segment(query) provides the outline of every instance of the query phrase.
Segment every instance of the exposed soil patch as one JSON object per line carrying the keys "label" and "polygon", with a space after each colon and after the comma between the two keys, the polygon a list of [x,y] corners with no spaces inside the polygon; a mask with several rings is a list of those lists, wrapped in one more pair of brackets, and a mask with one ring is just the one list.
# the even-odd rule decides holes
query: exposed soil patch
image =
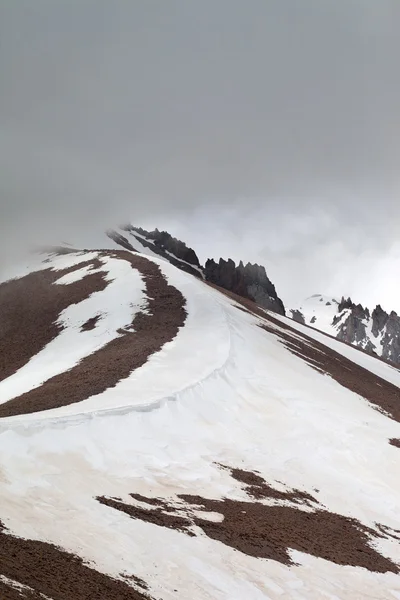
{"label": "exposed soil patch", "polygon": [[393,438],[389,440],[389,443],[393,446],[398,447],[396,448],[400,448],[400,439]]}
{"label": "exposed soil patch", "polygon": [[[97,498],[101,503],[123,512],[136,519],[188,533],[193,525],[200,527],[207,536],[250,556],[274,560],[286,565],[292,565],[289,549],[297,550],[338,564],[365,568],[373,572],[399,572],[398,566],[382,555],[369,543],[381,537],[386,537],[383,529],[378,531],[367,527],[356,520],[318,508],[313,512],[303,510],[298,506],[268,506],[257,500],[239,501],[225,498],[216,500],[192,495],[179,495],[178,499],[184,505],[177,507],[162,501],[163,508],[154,506],[154,498],[148,500],[146,509],[101,497]],[[231,472],[242,482],[248,483],[250,487],[265,488],[269,494],[272,488],[258,475],[234,468]],[[224,517],[220,523],[198,515],[199,510],[219,513]],[[293,490],[295,501],[299,494]],[[290,492],[284,498],[290,500]],[[307,499],[313,497],[306,495]]]}
{"label": "exposed soil patch", "polygon": [[41,411],[68,405],[82,401],[90,396],[99,394],[109,388],[114,386],[122,379],[128,377],[131,372],[144,364],[151,355],[161,349],[164,344],[172,340],[184,324],[186,316],[185,301],[180,291],[168,284],[158,265],[136,254],[125,251],[107,252],[103,253],[129,262],[133,268],[138,269],[143,276],[149,301],[146,313],[138,313],[133,320],[131,326],[134,331],[124,330],[124,335],[112,341],[98,351],[86,357],[75,367],[48,380],[43,385],[0,405],[0,417],[4,417]]}
{"label": "exposed soil patch", "polygon": [[62,331],[62,326],[56,322],[62,311],[72,304],[79,303],[94,292],[104,290],[108,284],[104,277],[105,273],[99,272],[85,275],[82,279],[67,285],[61,285],[53,284],[56,280],[69,273],[90,265],[94,268],[102,267],[101,262],[96,259],[78,264],[66,269],[56,271],[51,268],[31,273],[18,279],[14,279],[0,284],[0,381],[10,376],[22,367],[45,346],[53,340]]}
{"label": "exposed soil patch", "polygon": [[80,330],[83,332],[86,331],[93,330],[96,326],[100,318],[100,315],[97,315],[89,319],[82,325]]}
{"label": "exposed soil patch", "polygon": [[244,470],[237,468],[232,469],[221,464],[220,466],[230,471],[231,476],[237,481],[246,485],[245,490],[247,495],[255,499],[265,499],[267,498],[279,500],[286,500],[296,504],[301,504],[312,505],[319,502],[315,498],[306,492],[295,489],[283,492],[275,489],[266,482],[260,475],[253,472]]}
{"label": "exposed soil patch", "polygon": [[15,585],[11,582],[0,580],[0,598],[3,600],[44,600],[43,596],[41,596],[37,593],[30,590],[28,588],[22,589]]}
{"label": "exposed soil patch", "polygon": [[[141,502],[146,502],[152,506],[151,510],[137,506],[124,503],[122,500],[113,499],[102,496],[97,498],[100,503],[125,513],[131,517],[140,520],[160,526],[184,532],[192,537],[194,534],[190,529],[192,522],[185,516],[181,516],[175,513],[176,509],[172,506],[169,506],[167,502],[160,501],[158,506],[155,506],[155,498],[146,499],[144,496]],[[130,495],[135,498],[134,494]]]}
{"label": "exposed soil patch", "polygon": [[382,537],[387,538],[391,538],[395,540],[400,541],[400,531],[382,524],[381,524],[376,523],[376,528],[382,533]]}
{"label": "exposed soil patch", "polygon": [[[15,586],[0,580],[0,597],[5,600],[43,600],[43,594],[54,600],[151,600],[147,594],[134,588],[126,582],[118,580],[99,572],[83,563],[82,559],[51,544],[32,540],[21,539],[5,532],[4,527],[0,532],[0,575],[32,589],[19,592]],[[142,589],[146,584],[136,577],[131,575],[132,582],[136,585],[140,581]]]}

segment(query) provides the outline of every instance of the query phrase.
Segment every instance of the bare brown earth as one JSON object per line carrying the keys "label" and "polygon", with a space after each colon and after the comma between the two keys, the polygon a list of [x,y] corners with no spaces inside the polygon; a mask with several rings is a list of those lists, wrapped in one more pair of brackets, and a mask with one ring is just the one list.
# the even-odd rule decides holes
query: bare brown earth
{"label": "bare brown earth", "polygon": [[134,505],[124,503],[121,499],[115,498],[98,497],[97,500],[101,503],[117,510],[121,510],[133,518],[156,525],[184,532],[190,536],[194,537],[194,533],[190,529],[191,523],[186,516],[181,516],[174,513],[174,508],[169,506],[168,501],[160,498],[147,498],[138,494],[129,494],[134,499],[152,506],[151,510]]}
{"label": "bare brown earth", "polygon": [[[132,267],[139,270],[146,284],[146,292],[149,299],[147,310],[136,315],[131,324],[132,331],[125,329],[120,337],[112,341],[98,351],[86,357],[72,369],[48,380],[41,386],[8,401],[0,406],[0,418],[47,410],[79,402],[113,387],[122,379],[128,377],[131,372],[144,364],[151,355],[161,349],[163,345],[173,339],[186,319],[185,301],[180,291],[168,284],[158,265],[142,257],[127,251],[101,252],[129,262]],[[27,344],[33,343],[36,352],[40,349],[38,342],[27,340]],[[29,315],[32,320],[35,315]],[[30,349],[30,355],[35,353]]]}
{"label": "bare brown earth", "polygon": [[400,439],[393,438],[389,440],[389,443],[394,446],[398,448],[400,448]]}
{"label": "bare brown earth", "polygon": [[0,580],[0,598],[6,600],[43,600],[43,596],[40,596],[39,594],[28,589],[22,591],[10,584],[10,585]]}
{"label": "bare brown earth", "polygon": [[86,331],[93,330],[96,326],[100,318],[100,315],[97,315],[87,320],[81,327],[81,331]]}
{"label": "bare brown earth", "polygon": [[95,273],[86,275],[83,279],[67,285],[54,285],[55,281],[65,275],[86,266],[97,268],[101,267],[101,263],[96,259],[91,261],[86,261],[67,269],[56,271],[51,268],[29,274],[19,279],[14,279],[0,284],[0,381],[10,376],[23,366],[47,344],[53,340],[62,330],[62,326],[57,323],[60,313],[70,305],[80,302],[94,292],[103,290],[107,285],[102,272]]}
{"label": "bare brown earth", "polygon": [[[175,504],[164,499],[147,498],[133,494],[132,498],[147,503],[147,508],[125,503],[121,500],[103,497],[97,498],[100,503],[125,513],[135,519],[178,530],[186,534],[194,535],[193,526],[200,527],[207,536],[252,557],[274,560],[286,565],[293,565],[289,551],[296,550],[338,564],[365,568],[373,572],[399,572],[399,567],[371,546],[370,542],[383,537],[393,537],[382,528],[370,529],[358,521],[323,509],[313,497],[308,494],[292,490],[285,493],[275,490],[257,474],[237,469],[231,469],[232,477],[247,484],[248,501],[241,501],[229,499],[210,499],[192,495],[179,495]],[[259,498],[277,498],[291,502],[295,506],[281,505],[269,506],[253,498],[254,487]],[[219,513],[224,517],[220,523],[198,515],[199,510]],[[313,503],[315,509],[307,511],[298,506],[303,503],[305,507]]]}
{"label": "bare brown earth", "polygon": [[257,473],[236,468],[230,468],[224,465],[219,465],[223,468],[229,470],[232,477],[237,481],[246,485],[245,489],[248,496],[258,500],[265,499],[286,500],[298,504],[304,504],[311,505],[316,502],[315,498],[306,492],[295,489],[283,492],[276,489],[271,486]]}
{"label": "bare brown earth", "polygon": [[143,589],[147,585],[133,574],[124,574],[126,581],[117,580],[98,571],[83,563],[82,559],[48,543],[24,539],[8,534],[0,521],[0,575],[32,589],[25,592],[20,592],[12,585],[0,581],[0,598],[6,600],[43,600],[42,593],[53,600],[150,600],[149,595],[129,585],[128,580]]}

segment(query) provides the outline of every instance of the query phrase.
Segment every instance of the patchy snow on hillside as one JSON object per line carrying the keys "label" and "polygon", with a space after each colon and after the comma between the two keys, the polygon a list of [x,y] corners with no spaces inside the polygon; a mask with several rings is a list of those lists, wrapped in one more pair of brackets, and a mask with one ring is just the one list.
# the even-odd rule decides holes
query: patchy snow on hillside
{"label": "patchy snow on hillside", "polygon": [[[205,534],[203,527],[193,525],[193,534],[137,518],[98,502],[100,495],[132,503],[131,494],[140,495],[139,506],[147,506],[142,498],[160,498],[172,503],[182,518],[188,513],[181,494],[246,502],[244,487],[219,465],[256,472],[278,491],[299,490],[315,497],[315,504],[298,507],[309,514],[322,509],[359,520],[366,527],[375,528],[377,522],[396,530],[400,528],[398,509],[400,501],[400,451],[387,443],[390,438],[400,437],[400,424],[371,407],[366,400],[317,370],[281,343],[277,324],[274,332],[262,330],[260,318],[242,310],[223,294],[158,258],[152,258],[172,286],[180,290],[186,299],[187,321],[174,338],[123,381],[99,395],[63,408],[0,419],[1,518],[16,535],[51,542],[83,558],[101,571],[119,579],[124,571],[146,581],[150,597],[165,600],[209,599],[230,600],[340,600],[400,598],[400,576],[393,572],[375,572],[359,566],[341,565],[314,554],[288,547],[292,565],[247,554]],[[112,336],[146,300],[140,275],[109,259],[103,263],[111,282],[95,301],[91,296],[83,307],[74,307],[63,317],[68,326],[58,337],[57,348],[63,368],[94,347],[91,331],[86,345],[76,331],[83,319],[100,311],[107,316],[104,336]],[[274,318],[345,356],[400,387],[400,372],[325,335],[274,314]],[[396,539],[383,535],[371,542],[378,553],[400,564],[400,546]],[[35,385],[49,376],[49,365],[38,354],[34,373],[20,384],[16,373],[14,385]],[[289,496],[284,500],[267,498],[261,502],[266,506],[294,506]],[[197,511],[205,520],[219,522],[224,518],[217,512]],[[69,285],[65,277],[57,285]],[[289,332],[292,340],[301,338]]]}
{"label": "patchy snow on hillside", "polygon": [[[143,282],[139,272],[133,269],[128,262],[108,256],[100,256],[96,254],[88,257],[98,258],[101,264],[98,268],[83,267],[59,278],[53,285],[69,285],[83,278],[89,274],[104,273],[104,280],[109,283],[104,290],[94,293],[77,304],[70,305],[59,316],[60,333],[26,364],[13,375],[0,382],[0,404],[27,391],[39,386],[44,382],[54,376],[70,369],[85,357],[99,349],[120,335],[119,330],[130,325],[136,312],[146,308]],[[62,260],[54,259],[43,265],[58,270],[68,268],[87,260],[87,255],[67,254]],[[84,330],[84,325],[91,319],[96,319],[95,325],[92,329]]]}

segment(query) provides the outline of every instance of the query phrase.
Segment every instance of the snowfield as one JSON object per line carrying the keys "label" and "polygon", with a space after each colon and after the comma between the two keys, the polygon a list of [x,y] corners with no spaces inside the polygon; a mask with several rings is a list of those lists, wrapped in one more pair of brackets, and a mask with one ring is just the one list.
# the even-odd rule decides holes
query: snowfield
{"label": "snowfield", "polygon": [[[350,371],[355,364],[375,375],[377,386],[400,398],[400,371],[314,330],[273,314],[259,315],[248,312],[233,299],[157,257],[147,256],[168,284],[182,293],[187,317],[175,336],[147,358],[145,363],[103,391],[73,404],[0,418],[0,518],[10,535],[50,543],[83,559],[92,569],[120,582],[126,594],[114,598],[253,600],[313,600],[400,599],[400,479],[400,450],[388,441],[400,437],[400,423],[314,365],[306,355],[315,340],[324,345],[326,356],[333,350],[341,356]],[[30,270],[76,268],[50,285],[69,286],[98,271],[105,272],[106,287],[61,312],[59,334],[23,366],[0,383],[0,405],[42,385],[52,377],[73,370],[80,361],[109,344],[142,313],[152,319],[145,276],[117,254],[104,255],[99,252],[51,256],[49,262],[32,265]],[[22,596],[28,588],[55,600],[68,599],[68,591],[25,577],[11,577],[0,559],[0,583]],[[257,525],[263,535],[251,538],[256,516],[244,530],[250,545],[221,533],[218,527],[229,520],[228,512],[237,510],[237,523],[246,518],[246,506],[265,515]],[[296,539],[291,531],[262,530],[270,510],[279,517],[285,513],[312,521]],[[350,542],[360,534],[356,525],[347,545],[328,531],[328,513],[339,515],[345,531],[352,530],[353,519],[368,530],[366,543],[358,549]],[[262,483],[247,484],[245,473],[257,474],[268,486],[261,495]],[[288,561],[273,554],[279,544],[287,551]],[[83,323],[99,315],[92,329],[81,331]],[[311,537],[315,515],[321,514],[322,524]],[[99,259],[101,266],[79,267],[81,262]],[[111,598],[100,585],[94,598]],[[287,339],[304,348],[295,352]],[[74,598],[89,598],[82,589]],[[165,502],[157,512],[157,498]],[[302,493],[311,498],[302,504]],[[26,275],[26,268],[14,276]]]}

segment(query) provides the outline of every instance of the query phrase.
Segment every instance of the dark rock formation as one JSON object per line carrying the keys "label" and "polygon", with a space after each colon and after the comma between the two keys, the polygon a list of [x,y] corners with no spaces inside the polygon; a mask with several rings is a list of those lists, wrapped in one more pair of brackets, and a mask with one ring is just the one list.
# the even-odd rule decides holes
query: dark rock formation
{"label": "dark rock formation", "polygon": [[278,297],[274,286],[268,278],[264,267],[256,264],[247,263],[245,266],[241,261],[237,267],[234,261],[230,259],[226,261],[221,258],[217,264],[212,258],[207,260],[205,266],[205,276],[206,280],[246,298],[253,300],[260,306],[278,313],[284,315],[285,311],[284,306],[280,298]]}
{"label": "dark rock formation", "polygon": [[342,341],[359,346],[365,347],[368,343],[366,326],[370,316],[368,308],[364,308],[361,304],[355,305],[349,297],[346,301],[343,297],[338,306],[338,310],[339,314],[334,319],[333,324],[337,324],[342,317],[342,312],[347,309],[351,311],[346,319],[339,328],[337,338]]}
{"label": "dark rock formation", "polygon": [[[400,365],[400,318],[394,310],[389,314],[378,304],[372,312],[366,307],[354,303],[351,299],[342,297],[339,303],[333,298],[332,302],[337,305],[337,311],[331,322],[332,330],[331,334],[341,341],[355,346],[396,365]],[[292,309],[290,313],[291,318],[298,322],[313,325],[318,329],[318,319],[315,315],[308,321],[300,310]]]}
{"label": "dark rock formation", "polygon": [[154,230],[149,232],[142,228],[129,225],[124,225],[119,228],[128,234],[128,238],[112,230],[107,231],[108,236],[118,244],[129,250],[138,250],[139,244],[149,249],[182,270],[198,277],[206,280],[227,290],[254,301],[261,307],[285,315],[285,307],[277,294],[274,286],[269,279],[263,266],[248,263],[244,265],[242,260],[237,267],[232,259],[225,260],[221,258],[218,263],[211,259],[207,260],[205,267],[202,267],[194,250],[181,241],[175,238],[165,231]]}
{"label": "dark rock formation", "polygon": [[[347,307],[352,310],[339,329],[337,337],[341,340],[357,346],[361,347],[367,351],[380,356],[384,359],[396,364],[400,364],[400,319],[396,312],[392,311],[389,315],[381,306],[377,305],[371,314],[368,308],[364,308],[360,305],[355,305],[349,298],[345,303]],[[371,336],[368,338],[367,328],[368,324],[370,326]],[[339,306],[339,310],[343,305],[343,299]]]}
{"label": "dark rock formation", "polygon": [[[197,256],[193,249],[187,247],[185,243],[173,237],[168,233],[164,231],[161,232],[157,229],[150,232],[139,227],[135,227],[131,225],[124,225],[119,228],[129,233],[135,246],[135,241],[148,248],[154,253],[158,255],[180,269],[202,279],[202,273],[199,261]],[[108,236],[127,249],[126,242],[131,243],[124,237],[114,231],[114,236],[107,232]],[[119,241],[116,236],[122,237],[122,241]]]}
{"label": "dark rock formation", "polygon": [[304,316],[301,312],[300,310],[296,309],[292,310],[289,310],[290,314],[289,316],[295,321],[301,324],[305,324],[305,320]]}
{"label": "dark rock formation", "polygon": [[159,248],[160,250],[170,252],[177,258],[181,260],[197,267],[200,267],[200,262],[194,250],[186,245],[185,243],[172,236],[166,231],[160,231],[156,228],[153,232],[148,232],[140,228],[134,228],[132,229],[141,235],[145,236],[148,240],[152,240],[155,246]]}
{"label": "dark rock formation", "polygon": [[115,230],[109,229],[106,233],[108,237],[121,246],[127,250],[136,252],[136,250],[128,240],[128,239]]}
{"label": "dark rock formation", "polygon": [[378,336],[380,332],[384,329],[388,320],[389,316],[382,308],[382,307],[378,304],[372,313],[373,324],[372,325],[372,333],[376,336]]}
{"label": "dark rock formation", "polygon": [[382,328],[382,358],[400,365],[400,317],[393,310],[386,321],[384,331]]}

